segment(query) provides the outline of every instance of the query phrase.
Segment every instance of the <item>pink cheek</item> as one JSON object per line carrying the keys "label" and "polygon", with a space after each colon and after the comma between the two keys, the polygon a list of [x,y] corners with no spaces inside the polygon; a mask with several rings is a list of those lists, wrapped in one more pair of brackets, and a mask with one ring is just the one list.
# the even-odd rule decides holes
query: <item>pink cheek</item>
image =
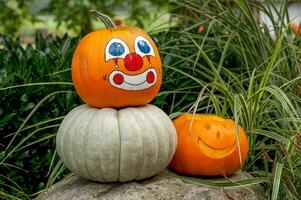
{"label": "pink cheek", "polygon": [[155,80],[155,76],[153,72],[151,71],[147,73],[146,80],[149,84],[153,83]]}
{"label": "pink cheek", "polygon": [[118,85],[120,85],[124,82],[124,78],[122,74],[115,74],[113,78],[114,83]]}

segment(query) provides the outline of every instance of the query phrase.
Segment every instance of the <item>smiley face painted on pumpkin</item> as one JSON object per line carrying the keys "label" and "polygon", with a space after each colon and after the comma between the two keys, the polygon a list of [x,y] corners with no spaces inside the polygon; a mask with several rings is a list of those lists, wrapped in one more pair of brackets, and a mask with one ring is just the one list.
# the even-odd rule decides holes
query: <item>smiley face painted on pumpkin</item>
{"label": "smiley face painted on pumpkin", "polygon": [[81,40],[76,49],[72,61],[72,78],[77,92],[84,102],[91,106],[100,108],[105,107],[119,107],[144,105],[150,102],[157,94],[160,88],[162,81],[162,66],[159,54],[155,44],[148,34],[139,28],[138,27],[120,27],[108,29],[101,29],[90,33]]}
{"label": "smiley face painted on pumpkin", "polygon": [[222,175],[231,175],[240,169],[247,156],[248,148],[248,141],[243,129],[238,127],[240,145],[241,161],[240,157],[237,137],[236,132],[235,121],[228,119],[224,119],[220,117],[213,115],[187,114],[188,115],[183,115],[172,121],[177,129],[178,139],[178,143],[176,152],[171,162],[170,167],[171,168],[179,173],[191,175],[215,176]]}

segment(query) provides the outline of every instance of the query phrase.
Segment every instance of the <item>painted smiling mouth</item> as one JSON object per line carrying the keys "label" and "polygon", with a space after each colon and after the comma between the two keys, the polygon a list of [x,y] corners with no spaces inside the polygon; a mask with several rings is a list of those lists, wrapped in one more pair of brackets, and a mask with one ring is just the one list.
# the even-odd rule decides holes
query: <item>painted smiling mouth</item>
{"label": "painted smiling mouth", "polygon": [[145,83],[147,81],[145,81],[141,83],[129,83],[125,81],[123,82],[129,85],[137,86]]}
{"label": "painted smiling mouth", "polygon": [[140,74],[133,75],[125,74],[124,72],[117,70],[113,71],[109,76],[109,83],[114,87],[125,90],[132,91],[142,90],[147,89],[151,87],[156,83],[157,79],[157,73],[155,69],[151,68],[147,70]]}
{"label": "painted smiling mouth", "polygon": [[199,136],[197,141],[198,145],[204,154],[209,157],[212,158],[216,159],[223,158],[231,154],[235,149],[235,143],[230,146],[229,146],[225,148],[219,149],[221,148],[215,148],[207,144],[206,144]]}

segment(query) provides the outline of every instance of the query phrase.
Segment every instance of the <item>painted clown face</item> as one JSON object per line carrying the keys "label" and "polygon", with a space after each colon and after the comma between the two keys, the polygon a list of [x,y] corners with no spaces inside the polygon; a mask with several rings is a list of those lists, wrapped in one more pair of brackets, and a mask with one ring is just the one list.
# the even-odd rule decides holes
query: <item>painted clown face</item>
{"label": "painted clown face", "polygon": [[103,29],[92,32],[85,36],[80,42],[75,51],[72,62],[72,78],[76,89],[81,98],[89,105],[93,107],[114,107],[135,106],[144,105],[150,102],[156,95],[160,88],[162,80],[162,67],[160,57],[156,46],[152,39],[142,30],[136,27],[119,27],[115,29]]}

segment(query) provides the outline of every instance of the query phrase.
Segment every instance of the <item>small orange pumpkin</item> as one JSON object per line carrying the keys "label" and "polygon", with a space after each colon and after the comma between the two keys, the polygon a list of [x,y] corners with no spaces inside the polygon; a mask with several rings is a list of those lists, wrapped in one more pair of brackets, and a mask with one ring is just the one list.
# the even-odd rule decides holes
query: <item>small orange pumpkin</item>
{"label": "small orange pumpkin", "polygon": [[189,175],[217,176],[220,175],[231,175],[241,168],[241,164],[246,160],[248,149],[248,142],[247,137],[243,129],[239,125],[238,129],[240,142],[241,162],[238,149],[238,140],[236,136],[236,132],[235,121],[228,119],[224,119],[215,115],[187,114],[176,118],[173,122],[176,128],[178,137],[178,145],[174,156],[169,166],[172,169],[179,173]]}
{"label": "small orange pumpkin", "polygon": [[90,11],[95,15],[99,17],[105,24],[108,29],[100,29],[88,34],[79,42],[72,59],[72,77],[75,88],[77,92],[84,102],[93,107],[101,108],[104,107],[114,107],[137,106],[144,105],[150,102],[157,94],[160,88],[162,81],[162,66],[159,54],[155,44],[149,35],[139,28],[131,26],[124,26],[116,27],[108,17],[95,11]]}

